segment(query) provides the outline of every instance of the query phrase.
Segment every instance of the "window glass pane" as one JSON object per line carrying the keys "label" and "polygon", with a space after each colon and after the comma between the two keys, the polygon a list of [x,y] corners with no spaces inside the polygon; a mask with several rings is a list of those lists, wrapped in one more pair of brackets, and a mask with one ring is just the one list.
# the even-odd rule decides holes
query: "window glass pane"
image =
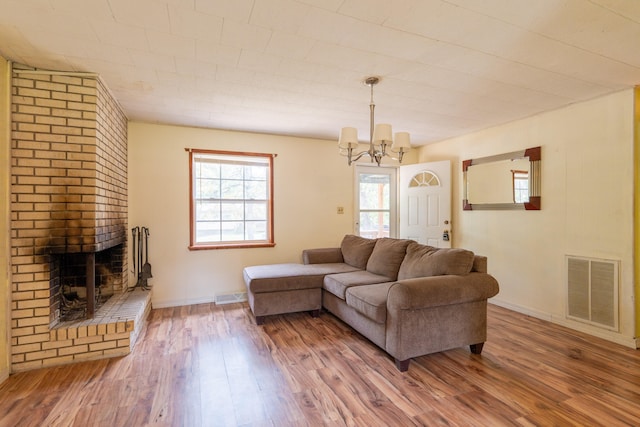
{"label": "window glass pane", "polygon": [[198,221],[200,222],[196,222],[196,242],[200,243],[207,242],[220,242],[220,222],[202,222]]}
{"label": "window glass pane", "polygon": [[239,179],[239,180],[243,179],[243,172],[244,168],[242,165],[234,164],[221,164],[221,178],[226,179]]}
{"label": "window glass pane", "polygon": [[372,238],[389,237],[389,233],[390,215],[388,211],[362,212],[361,210],[360,215],[360,236],[368,238]]}
{"label": "window glass pane", "polygon": [[197,198],[218,199],[220,198],[220,181],[211,179],[200,179],[196,181],[196,190],[195,188]]}
{"label": "window glass pane", "polygon": [[220,172],[220,165],[216,163],[203,162],[198,162],[198,175],[202,178],[219,178]]}
{"label": "window glass pane", "polygon": [[221,199],[244,199],[243,184],[243,180],[221,180]]}
{"label": "window glass pane", "polygon": [[267,219],[267,203],[263,202],[247,202],[245,205],[245,219],[248,221],[261,220],[263,221]]}
{"label": "window glass pane", "polygon": [[203,220],[209,221],[216,220],[220,220],[220,202],[201,202],[196,203],[196,214],[199,222]]}
{"label": "window glass pane", "polygon": [[245,166],[245,179],[250,180],[256,180],[267,181],[267,172],[268,170],[267,165],[258,165],[254,166]]}
{"label": "window glass pane", "polygon": [[246,240],[265,240],[267,237],[266,229],[267,230],[267,221],[247,221],[246,224]]}
{"label": "window glass pane", "polygon": [[244,202],[224,202],[221,204],[222,216],[222,221],[240,221],[244,219]]}
{"label": "window glass pane", "polygon": [[244,222],[240,221],[236,221],[232,222],[222,222],[222,241],[240,241],[245,240],[244,235]]}
{"label": "window glass pane", "polygon": [[267,200],[267,181],[245,181],[245,199],[262,200]]}
{"label": "window glass pane", "polygon": [[360,174],[360,209],[389,209],[390,176],[384,175]]}

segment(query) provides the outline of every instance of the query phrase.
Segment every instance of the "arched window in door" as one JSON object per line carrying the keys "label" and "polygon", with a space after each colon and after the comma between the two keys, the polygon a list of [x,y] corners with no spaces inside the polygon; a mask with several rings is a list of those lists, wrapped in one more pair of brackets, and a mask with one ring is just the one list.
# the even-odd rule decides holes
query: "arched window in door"
{"label": "arched window in door", "polygon": [[412,176],[414,177],[410,180],[409,187],[437,186],[441,185],[438,177],[433,173],[429,171],[424,171]]}

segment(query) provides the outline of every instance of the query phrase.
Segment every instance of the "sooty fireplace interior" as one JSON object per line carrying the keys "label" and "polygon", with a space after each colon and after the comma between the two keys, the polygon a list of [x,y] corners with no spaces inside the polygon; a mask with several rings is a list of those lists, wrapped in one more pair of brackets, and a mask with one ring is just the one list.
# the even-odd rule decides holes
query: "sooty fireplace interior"
{"label": "sooty fireplace interior", "polygon": [[98,252],[81,253],[67,253],[53,255],[51,261],[51,323],[93,318],[96,310],[113,295],[121,293],[124,289],[124,279],[125,269],[124,256],[125,244],[120,244]]}

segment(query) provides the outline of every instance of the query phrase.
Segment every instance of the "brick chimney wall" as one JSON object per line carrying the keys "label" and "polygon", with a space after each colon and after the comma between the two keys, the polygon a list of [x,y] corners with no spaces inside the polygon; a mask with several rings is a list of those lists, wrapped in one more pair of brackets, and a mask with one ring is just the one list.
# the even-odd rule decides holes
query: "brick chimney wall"
{"label": "brick chimney wall", "polygon": [[104,250],[126,241],[127,234],[127,152],[127,120],[119,106],[101,79],[97,79],[97,114],[95,120],[96,162],[96,251]]}
{"label": "brick chimney wall", "polygon": [[[52,303],[55,290],[51,288],[52,260],[55,254],[96,252],[127,242],[127,118],[100,78],[92,75],[37,72],[32,74],[14,64],[12,83],[11,257],[12,267],[12,367],[14,371],[53,365],[70,354],[79,352],[74,343],[52,342]],[[127,261],[125,256],[122,265],[122,292],[127,288]],[[93,353],[92,358],[101,356]]]}

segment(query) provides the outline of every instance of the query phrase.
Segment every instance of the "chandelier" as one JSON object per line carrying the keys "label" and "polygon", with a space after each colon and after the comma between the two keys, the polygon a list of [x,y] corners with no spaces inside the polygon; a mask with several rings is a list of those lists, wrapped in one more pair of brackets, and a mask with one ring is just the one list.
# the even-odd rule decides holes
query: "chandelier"
{"label": "chandelier", "polygon": [[[370,156],[372,164],[375,161],[379,167],[383,158],[388,157],[401,163],[404,154],[411,148],[410,143],[410,137],[408,132],[397,132],[392,138],[392,128],[390,124],[374,124],[374,113],[375,105],[373,99],[373,87],[380,82],[380,78],[376,77],[369,77],[364,80],[364,84],[369,85],[371,90],[369,146],[368,150],[358,152],[354,152],[358,145],[357,129],[353,127],[345,127],[341,129],[338,144],[340,154],[347,157],[349,165],[366,155]],[[398,155],[396,157],[392,157],[387,150]]]}

